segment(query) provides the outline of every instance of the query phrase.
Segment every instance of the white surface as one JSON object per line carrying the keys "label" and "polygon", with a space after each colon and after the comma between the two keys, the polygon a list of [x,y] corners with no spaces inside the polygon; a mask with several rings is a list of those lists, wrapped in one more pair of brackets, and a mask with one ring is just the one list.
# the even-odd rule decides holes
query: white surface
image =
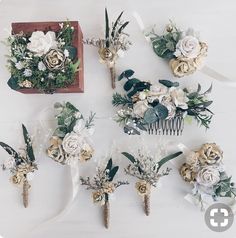
{"label": "white surface", "polygon": [[[131,20],[128,30],[134,45],[124,58],[119,61],[117,67],[118,73],[128,68],[135,69],[137,77],[149,80],[156,80],[160,78],[172,78],[167,64],[154,54],[142,35],[132,15],[132,11],[138,11],[142,17],[146,26],[157,24],[162,31],[169,18],[174,20],[178,26],[184,29],[190,26],[200,31],[202,38],[208,42],[210,48],[207,65],[230,77],[236,78],[235,73],[236,50],[235,46],[236,36],[234,25],[236,18],[234,0],[223,1],[217,0],[212,1],[198,0],[162,0],[111,0],[107,1],[77,0],[3,0],[0,4],[0,40],[8,36],[4,29],[10,29],[11,22],[20,21],[35,21],[64,20],[68,18],[72,20],[79,20],[85,37],[100,36],[103,28],[104,6],[108,7],[110,15],[116,17],[121,10],[125,10],[125,17]],[[162,237],[171,238],[175,236],[185,238],[189,237],[230,238],[235,237],[236,225],[226,232],[222,233],[214,233],[207,228],[204,222],[204,214],[183,199],[189,188],[182,180],[175,169],[170,176],[162,180],[162,188],[153,192],[152,199],[152,208],[150,217],[145,217],[141,207],[141,202],[133,187],[133,179],[129,188],[124,186],[117,191],[116,195],[117,199],[112,203],[112,210],[111,226],[109,230],[104,230],[100,209],[91,202],[90,192],[80,188],[79,196],[70,212],[58,222],[48,227],[42,227],[36,232],[28,236],[33,238],[46,237],[69,238],[76,237],[91,238]],[[85,46],[84,50],[85,66],[85,94],[64,95],[60,94],[50,95],[23,95],[9,89],[6,83],[10,76],[5,67],[5,47],[0,45],[0,116],[0,140],[19,147],[22,141],[20,125],[23,121],[32,132],[38,124],[40,112],[45,108],[53,106],[53,102],[69,100],[81,109],[83,113],[88,115],[90,110],[96,111],[98,117],[110,117],[115,113],[111,105],[112,91],[110,87],[109,75],[105,67],[98,62],[96,48]],[[21,202],[21,191],[16,188],[9,183],[9,174],[0,172],[0,234],[5,238],[12,238],[25,237],[27,233],[37,225],[57,214],[65,206],[70,190],[69,169],[53,162],[42,153],[39,159],[39,170],[32,184],[32,188],[30,192],[30,205],[28,209],[24,209]],[[236,89],[227,87],[215,81],[212,96],[214,103],[212,110],[216,113],[209,131],[199,128],[195,125],[187,126],[183,136],[178,138],[171,138],[184,143],[192,148],[206,142],[216,141],[223,149],[228,173],[233,175],[236,181],[235,143],[236,129],[235,125],[236,115],[235,107]],[[96,121],[96,132],[94,138],[97,161],[110,150],[113,139],[120,145],[133,141],[110,119],[101,119]],[[197,81],[207,88],[213,80],[199,72],[179,81],[184,85],[196,85]],[[93,174],[95,163],[90,162],[81,166],[81,175]],[[154,136],[146,136],[144,141],[149,142],[152,146],[158,142],[158,138]],[[3,159],[8,155],[0,149],[0,158]],[[121,150],[127,148],[121,146]]]}

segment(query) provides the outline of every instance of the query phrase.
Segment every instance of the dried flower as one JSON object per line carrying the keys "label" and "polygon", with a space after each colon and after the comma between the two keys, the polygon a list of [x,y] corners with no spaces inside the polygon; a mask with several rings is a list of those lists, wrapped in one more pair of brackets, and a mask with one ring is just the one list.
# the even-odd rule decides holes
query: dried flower
{"label": "dried flower", "polygon": [[58,50],[52,49],[45,55],[44,62],[48,69],[51,70],[59,70],[64,68],[65,58],[64,53]]}
{"label": "dried flower", "polygon": [[141,180],[135,183],[137,184],[135,186],[137,190],[138,194],[142,196],[150,194],[151,190],[151,187],[149,183],[148,184],[145,180]]}
{"label": "dried flower", "polygon": [[32,82],[29,81],[29,80],[25,80],[20,83],[19,84],[20,87],[25,88],[32,88],[33,85]]}

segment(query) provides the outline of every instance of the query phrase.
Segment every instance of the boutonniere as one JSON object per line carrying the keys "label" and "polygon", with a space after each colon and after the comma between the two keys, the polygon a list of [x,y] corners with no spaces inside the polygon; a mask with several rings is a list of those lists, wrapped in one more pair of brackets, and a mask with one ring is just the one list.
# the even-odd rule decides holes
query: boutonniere
{"label": "boutonniere", "polygon": [[236,195],[236,189],[235,184],[231,181],[232,177],[227,175],[225,168],[223,164],[223,153],[219,146],[214,143],[207,143],[203,144],[201,148],[195,151],[191,151],[185,155],[186,159],[185,163],[181,166],[180,170],[180,174],[185,181],[193,185],[192,195],[195,201],[194,203],[200,205],[203,210],[209,205],[215,201],[219,200],[221,198],[231,198],[235,199]]}
{"label": "boutonniere", "polygon": [[35,161],[34,151],[33,150],[31,138],[25,126],[23,124],[22,126],[24,139],[25,143],[25,147],[18,152],[16,152],[13,148],[6,144],[2,142],[0,142],[0,146],[11,156],[7,159],[6,159],[2,166],[3,171],[4,170],[9,170],[12,175],[11,178],[11,182],[16,185],[21,186],[22,186],[23,190],[22,197],[23,195],[23,203],[25,208],[29,207],[28,206],[28,202],[29,190],[31,186],[29,181],[32,181],[34,174],[35,170],[37,170],[37,165]]}
{"label": "boutonniere", "polygon": [[90,117],[86,121],[80,111],[73,105],[69,102],[63,103],[65,104],[57,103],[55,104],[56,116],[58,126],[50,140],[50,146],[47,151],[48,156],[57,162],[64,164],[70,164],[77,160],[83,161],[87,161],[93,156],[94,150],[92,146],[89,138],[93,131],[95,113],[91,113]]}
{"label": "boutonniere", "polygon": [[181,135],[184,128],[184,117],[188,116],[195,119],[198,123],[208,129],[213,115],[209,108],[212,103],[206,96],[212,91],[212,85],[207,91],[203,92],[199,83],[197,89],[193,91],[186,88],[183,89],[179,87],[179,83],[166,80],[161,80],[157,83],[151,83],[146,81],[142,81],[133,76],[134,72],[133,70],[126,70],[119,76],[119,80],[125,79],[124,89],[127,93],[124,96],[118,93],[114,93],[112,102],[113,106],[122,108],[116,112],[115,120],[124,127],[124,132],[130,134],[140,134],[140,131],[148,131],[149,134]]}
{"label": "boutonniere", "polygon": [[130,175],[138,179],[136,183],[135,187],[139,195],[143,198],[144,204],[144,210],[147,217],[150,213],[150,203],[151,189],[152,187],[156,187],[161,177],[168,175],[171,169],[167,168],[166,170],[160,171],[160,170],[164,164],[182,154],[182,152],[178,152],[170,155],[158,161],[156,157],[143,154],[140,150],[137,155],[139,156],[134,156],[126,152],[121,153],[131,162],[125,170],[126,174]]}
{"label": "boutonniere", "polygon": [[114,193],[117,188],[122,185],[126,185],[129,183],[126,181],[119,181],[115,182],[113,181],[119,169],[119,166],[113,165],[113,162],[112,157],[108,162],[105,168],[98,167],[97,169],[97,173],[93,179],[90,179],[90,177],[85,178],[81,177],[80,180],[81,180],[81,184],[86,186],[88,190],[95,190],[92,194],[93,201],[95,204],[99,204],[103,206],[104,222],[105,227],[107,228],[109,227],[110,215],[110,205],[109,200],[110,196]]}
{"label": "boutonniere", "polygon": [[203,66],[203,62],[207,55],[208,47],[206,43],[200,40],[198,35],[193,29],[189,29],[186,31],[179,30],[172,22],[166,26],[166,32],[162,35],[157,34],[154,29],[148,34],[152,43],[153,49],[156,54],[160,57],[165,59],[169,61],[169,64],[174,75],[175,76],[180,78],[191,74]]}
{"label": "boutonniere", "polygon": [[72,22],[68,21],[66,22],[16,23],[12,24],[12,30],[13,34],[8,38],[6,43],[10,50],[10,54],[8,57],[8,67],[11,74],[8,84],[12,89],[25,93],[35,93],[42,92],[46,93],[63,92],[83,92],[83,75],[81,69],[79,70],[80,64],[83,58],[82,51],[82,34],[78,22]]}
{"label": "boutonniere", "polygon": [[85,43],[91,45],[98,47],[98,51],[100,59],[100,62],[106,65],[110,71],[111,79],[111,84],[113,89],[115,88],[116,72],[115,67],[117,59],[123,56],[124,52],[128,50],[131,43],[128,39],[128,34],[124,32],[125,29],[129,23],[128,21],[124,22],[123,23],[122,18],[123,12],[121,12],[117,19],[116,18],[115,22],[110,23],[109,17],[108,14],[107,9],[105,9],[105,36],[104,38],[94,39],[87,39]]}

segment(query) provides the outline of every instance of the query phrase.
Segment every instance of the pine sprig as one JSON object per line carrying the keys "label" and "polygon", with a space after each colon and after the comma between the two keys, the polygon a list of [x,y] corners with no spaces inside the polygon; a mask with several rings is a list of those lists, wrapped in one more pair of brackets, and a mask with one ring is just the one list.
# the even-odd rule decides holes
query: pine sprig
{"label": "pine sprig", "polygon": [[89,129],[94,126],[94,121],[96,113],[91,112],[89,118],[86,120],[85,125],[86,128]]}
{"label": "pine sprig", "polygon": [[122,96],[122,95],[118,93],[114,93],[116,94],[113,94],[112,105],[114,106],[116,106],[123,105],[121,106],[130,105],[132,104],[132,101],[126,96]]}

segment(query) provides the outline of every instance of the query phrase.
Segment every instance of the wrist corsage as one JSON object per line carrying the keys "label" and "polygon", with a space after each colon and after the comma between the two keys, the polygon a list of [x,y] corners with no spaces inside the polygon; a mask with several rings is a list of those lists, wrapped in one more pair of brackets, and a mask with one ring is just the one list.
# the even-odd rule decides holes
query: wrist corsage
{"label": "wrist corsage", "polygon": [[235,199],[236,195],[236,189],[235,185],[231,180],[232,178],[228,176],[225,170],[223,163],[223,153],[219,147],[214,143],[208,143],[203,145],[200,149],[194,152],[189,152],[186,156],[186,162],[181,166],[180,170],[180,174],[185,181],[193,185],[192,196],[193,204],[200,205],[203,210],[209,205],[215,201],[219,200],[221,198],[231,198]]}
{"label": "wrist corsage", "polygon": [[143,199],[144,203],[144,210],[147,217],[150,213],[150,203],[151,189],[152,187],[156,187],[158,183],[160,178],[163,176],[169,175],[169,173],[171,169],[167,168],[166,170],[160,171],[160,170],[164,164],[182,154],[182,152],[178,152],[174,154],[172,154],[158,161],[159,158],[156,158],[156,156],[151,156],[144,154],[140,151],[139,151],[137,156],[134,156],[126,152],[121,153],[131,162],[125,170],[126,174],[133,176],[138,179],[135,186],[138,193]]}
{"label": "wrist corsage", "polygon": [[124,89],[128,94],[124,96],[116,92],[113,96],[112,104],[116,107],[122,107],[116,114],[115,120],[124,127],[124,132],[131,135],[136,134],[140,134],[140,130],[147,131],[151,134],[181,135],[184,127],[184,117],[189,116],[193,118],[201,125],[208,128],[212,118],[213,113],[208,109],[212,102],[208,100],[207,95],[211,92],[212,86],[206,91],[202,92],[199,84],[197,90],[193,91],[186,88],[181,89],[178,82],[173,82],[166,80],[159,80],[159,82],[154,84],[146,81],[142,81],[134,77],[133,78],[134,70],[126,70],[119,76],[119,80],[125,79]]}
{"label": "wrist corsage", "polygon": [[6,144],[2,142],[0,142],[0,146],[11,156],[3,163],[2,168],[4,170],[9,170],[12,175],[11,180],[12,183],[23,187],[23,194],[22,192],[24,208],[28,208],[28,200],[30,185],[29,181],[30,182],[33,178],[35,170],[37,170],[37,165],[35,161],[34,151],[33,150],[31,138],[25,126],[23,124],[22,126],[24,139],[25,143],[25,147],[18,152],[16,152],[13,148]]}
{"label": "wrist corsage", "polygon": [[86,121],[83,116],[79,110],[69,102],[63,103],[65,104],[57,103],[55,104],[56,116],[58,126],[55,131],[50,141],[50,146],[47,151],[48,156],[57,162],[64,164],[70,164],[76,160],[85,161],[89,160],[93,155],[94,151],[89,138],[93,131],[95,114],[92,112],[90,116]]}
{"label": "wrist corsage", "polygon": [[163,35],[158,35],[153,29],[148,35],[151,40],[154,52],[160,57],[165,59],[169,61],[169,64],[174,75],[175,76],[180,78],[189,75],[193,73],[201,67],[205,58],[207,55],[208,47],[206,43],[201,41],[196,33],[193,29],[189,29],[186,31],[182,31],[177,28],[172,22],[166,28],[166,33]]}
{"label": "wrist corsage", "polygon": [[129,183],[126,181],[121,181],[113,182],[114,179],[119,169],[119,166],[117,166],[113,165],[113,161],[111,157],[108,162],[105,168],[98,167],[96,176],[91,181],[90,177],[85,178],[81,177],[80,180],[81,180],[81,184],[86,186],[88,190],[95,190],[92,194],[93,201],[95,204],[99,204],[103,206],[104,212],[103,210],[104,220],[104,224],[106,228],[109,228],[110,214],[110,207],[109,198],[115,191],[119,186],[123,185],[127,185]]}
{"label": "wrist corsage", "polygon": [[122,21],[122,17],[123,13],[122,11],[114,23],[113,21],[110,25],[107,9],[105,9],[105,36],[104,38],[94,39],[87,39],[85,43],[91,45],[98,47],[98,51],[100,59],[100,62],[106,65],[110,71],[111,79],[111,83],[113,90],[115,87],[116,74],[115,65],[118,58],[123,57],[124,53],[124,52],[128,50],[131,44],[131,43],[128,39],[128,34],[124,32],[124,30],[127,26],[129,23],[128,21],[124,22]]}

